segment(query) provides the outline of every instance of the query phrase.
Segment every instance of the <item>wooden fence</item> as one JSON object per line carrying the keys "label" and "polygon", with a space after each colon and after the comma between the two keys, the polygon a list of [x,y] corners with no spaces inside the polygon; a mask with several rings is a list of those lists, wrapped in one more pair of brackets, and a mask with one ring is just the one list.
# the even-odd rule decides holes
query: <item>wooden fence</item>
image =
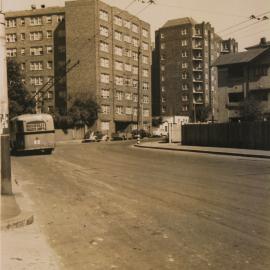
{"label": "wooden fence", "polygon": [[230,123],[208,124],[187,124],[182,126],[182,144],[185,145],[210,146],[217,147],[227,147],[236,148],[255,149],[270,150],[270,121],[266,122],[252,122]]}

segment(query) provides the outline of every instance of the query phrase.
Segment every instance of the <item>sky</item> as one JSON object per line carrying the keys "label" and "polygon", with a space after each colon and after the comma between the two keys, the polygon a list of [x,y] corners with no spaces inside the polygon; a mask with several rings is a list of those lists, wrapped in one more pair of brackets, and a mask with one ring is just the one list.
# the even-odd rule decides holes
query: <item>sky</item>
{"label": "sky", "polygon": [[[193,17],[199,23],[203,21],[208,22],[215,28],[215,32],[225,39],[231,37],[236,39],[239,44],[239,51],[242,51],[246,47],[259,43],[260,38],[265,37],[270,42],[270,0],[187,0],[155,0],[156,4],[150,5],[147,4],[148,0],[143,0],[147,3],[143,4],[141,0],[102,0],[107,4],[118,7],[122,9],[126,9],[132,14],[137,16],[141,19],[150,23],[152,34],[152,41],[154,41],[154,31],[161,27],[167,20],[184,17]],[[10,11],[30,9],[31,4],[35,4],[38,8],[42,4],[49,6],[64,6],[65,0],[2,0],[2,7],[3,11]],[[255,15],[258,19],[268,15],[269,19],[263,20],[259,20],[255,19],[249,20],[250,15]]]}

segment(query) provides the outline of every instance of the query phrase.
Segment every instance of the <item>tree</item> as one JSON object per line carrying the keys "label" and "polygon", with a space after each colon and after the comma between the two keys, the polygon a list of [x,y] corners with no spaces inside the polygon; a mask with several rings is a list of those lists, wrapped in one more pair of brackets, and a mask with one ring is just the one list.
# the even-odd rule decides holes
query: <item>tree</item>
{"label": "tree", "polygon": [[68,118],[70,118],[71,119],[74,126],[77,127],[87,126],[90,127],[94,124],[98,117],[98,113],[100,109],[99,105],[97,103],[91,94],[90,94],[86,92],[81,92],[74,95],[70,98],[70,106],[68,110]]}
{"label": "tree", "polygon": [[155,127],[159,127],[160,125],[160,123],[161,125],[163,121],[162,117],[157,117],[159,118],[153,118],[152,121],[152,126]]}
{"label": "tree", "polygon": [[263,108],[259,100],[258,100],[253,96],[248,96],[240,105],[240,116],[243,121],[261,121],[263,118]]}
{"label": "tree", "polygon": [[209,106],[200,106],[196,107],[196,121],[202,122],[206,122],[209,118],[210,112],[211,114],[211,107]]}
{"label": "tree", "polygon": [[9,106],[9,112],[10,118],[11,118],[18,115],[26,113],[33,113],[35,108],[35,100],[31,98],[30,94],[27,90],[25,86],[22,81],[22,76],[20,72],[20,68],[17,62],[13,60],[8,60],[7,63],[8,88]]}

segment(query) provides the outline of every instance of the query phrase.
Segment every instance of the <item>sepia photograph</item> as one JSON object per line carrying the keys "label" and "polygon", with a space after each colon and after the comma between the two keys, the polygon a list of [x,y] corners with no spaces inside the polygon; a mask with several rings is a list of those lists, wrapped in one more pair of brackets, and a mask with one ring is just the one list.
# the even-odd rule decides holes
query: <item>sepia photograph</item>
{"label": "sepia photograph", "polygon": [[0,0],[0,159],[1,195],[0,270],[270,270],[270,0],[188,0]]}

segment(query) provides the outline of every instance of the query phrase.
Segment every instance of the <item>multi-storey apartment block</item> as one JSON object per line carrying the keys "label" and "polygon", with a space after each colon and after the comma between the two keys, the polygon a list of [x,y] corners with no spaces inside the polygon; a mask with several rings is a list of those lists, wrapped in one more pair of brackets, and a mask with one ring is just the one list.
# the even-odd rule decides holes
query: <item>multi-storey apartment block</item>
{"label": "multi-storey apartment block", "polygon": [[[69,96],[79,93],[92,95],[97,101],[101,108],[95,128],[108,133],[123,131],[127,132],[138,127],[148,130],[151,128],[151,52],[150,29],[149,24],[132,15],[126,11],[108,5],[98,0],[80,0],[66,2],[63,8],[33,8],[28,11],[6,13],[7,23],[7,49],[8,57],[13,57],[19,63],[24,74],[26,86],[33,94],[42,87],[50,80],[54,77],[54,85],[38,105],[42,108],[42,112],[51,112],[55,107],[61,114],[65,114],[69,106],[68,102]],[[78,62],[78,64],[63,77],[63,72]]]}
{"label": "multi-storey apartment block", "polygon": [[256,100],[257,105],[251,105],[252,110],[256,111],[258,105],[263,117],[266,121],[270,119],[270,42],[267,42],[265,38],[262,38],[260,43],[254,46],[248,47],[246,51],[238,53],[233,53],[220,56],[213,65],[218,66],[218,93],[217,98],[218,108],[216,117],[219,122],[226,122],[230,121],[232,122],[245,120],[245,115],[242,115],[242,107],[245,100],[249,98]]}
{"label": "multi-storey apartment block", "polygon": [[152,90],[153,106],[153,116],[187,116],[195,121],[198,116],[198,112],[200,108],[210,106],[214,111],[215,107],[215,91],[217,88],[217,73],[215,68],[211,68],[211,65],[222,52],[226,52],[232,49],[237,50],[237,44],[231,45],[235,40],[228,41],[224,45],[221,38],[215,34],[214,30],[209,23],[198,23],[191,18],[182,18],[169,21],[156,32],[156,42],[155,49],[153,53],[153,86]]}
{"label": "multi-storey apartment block", "polygon": [[[62,21],[64,18],[64,8],[60,7],[52,7],[46,8],[43,6],[38,10],[34,5],[31,10],[23,11],[9,12],[5,14],[6,20],[6,35],[7,57],[11,59],[15,59],[19,65],[24,76],[24,82],[27,88],[33,97],[36,95],[37,104],[37,111],[50,112],[54,111],[55,101],[55,88],[53,84],[55,73],[54,44],[54,31]],[[42,87],[43,94],[35,95]]]}
{"label": "multi-storey apartment block", "polygon": [[101,107],[101,111],[97,123],[97,129],[105,132],[130,131],[136,127],[139,122],[139,127],[148,130],[151,126],[151,57],[150,28],[149,24],[132,15],[125,11],[96,0],[88,1],[79,0],[77,1],[66,2],[65,10],[66,14],[66,58],[75,61],[79,60],[80,64],[69,73],[67,75],[67,92],[72,94],[78,91],[92,93],[96,98]]}

